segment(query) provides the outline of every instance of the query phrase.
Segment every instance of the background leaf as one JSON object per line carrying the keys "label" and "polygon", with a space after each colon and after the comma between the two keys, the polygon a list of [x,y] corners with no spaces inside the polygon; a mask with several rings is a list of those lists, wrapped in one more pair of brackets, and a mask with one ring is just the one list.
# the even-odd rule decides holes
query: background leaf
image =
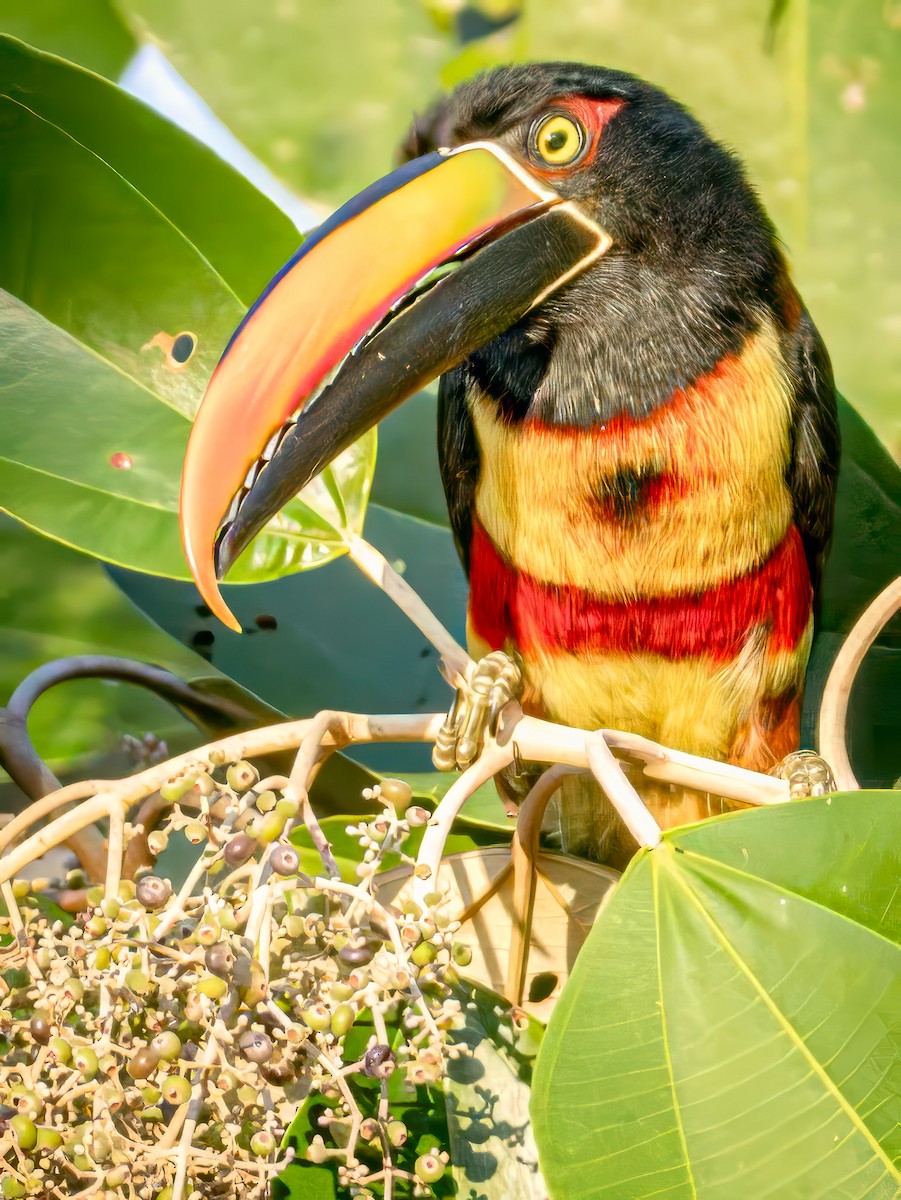
{"label": "background leaf", "polygon": [[4,0],[0,14],[0,32],[9,34],[44,50],[74,62],[111,79],[118,78],[136,49],[136,40],[115,8],[112,0],[79,0],[76,5],[69,0]]}
{"label": "background leaf", "polygon": [[896,1196],[899,1094],[892,1084],[901,993],[897,884],[901,830],[901,796],[872,792],[835,796],[718,818],[666,834],[662,846],[637,856],[595,926],[549,1024],[536,1067],[532,1110],[543,1169],[552,1197],[643,1197],[658,1193],[700,1200],[769,1195],[784,1200],[874,1198]]}
{"label": "background leaf", "polygon": [[245,144],[302,195],[338,204],[387,171],[414,112],[432,98],[443,45],[419,0],[333,0],[326,13],[297,0],[250,8],[239,0],[119,0],[137,32],[152,38],[186,79]]}
{"label": "background leaf", "polygon": [[[178,489],[190,418],[219,355],[246,306],[299,241],[288,220],[218,157],[104,80],[0,37],[0,216],[6,232],[0,251],[0,334],[5,350],[0,370],[5,440],[0,455],[0,505],[27,523],[63,541],[113,562],[156,573],[187,577],[176,516]],[[374,461],[375,435],[369,434],[328,469],[344,499],[345,519],[321,478],[277,517],[237,566],[234,580],[259,579],[323,563],[343,552],[344,534],[360,530]],[[194,335],[197,346],[183,370],[168,357],[166,341],[183,330]],[[253,237],[234,238],[235,227],[253,231]]]}

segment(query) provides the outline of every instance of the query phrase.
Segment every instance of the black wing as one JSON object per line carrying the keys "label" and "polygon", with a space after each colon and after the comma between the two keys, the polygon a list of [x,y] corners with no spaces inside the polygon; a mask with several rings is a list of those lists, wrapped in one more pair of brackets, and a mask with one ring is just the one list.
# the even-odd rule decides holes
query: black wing
{"label": "black wing", "polygon": [[458,553],[468,577],[473,514],[480,461],[475,431],[466,398],[468,371],[463,363],[440,378],[438,393],[438,455],[442,481],[446,497],[450,521]]}
{"label": "black wing", "polygon": [[828,352],[808,313],[804,310],[794,330],[789,336],[786,355],[794,383],[794,409],[791,430],[791,450],[787,479],[793,498],[795,523],[802,537],[815,594],[818,590],[823,559],[832,530],[840,454],[840,437],[835,386]]}

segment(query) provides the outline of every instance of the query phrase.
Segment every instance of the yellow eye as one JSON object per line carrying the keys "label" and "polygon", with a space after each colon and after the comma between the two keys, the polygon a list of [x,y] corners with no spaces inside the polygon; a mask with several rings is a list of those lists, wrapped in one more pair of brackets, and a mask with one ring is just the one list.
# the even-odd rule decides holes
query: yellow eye
{"label": "yellow eye", "polygon": [[531,141],[534,153],[547,164],[554,166],[569,165],[580,155],[584,144],[584,129],[569,117],[558,114],[540,118],[533,127]]}

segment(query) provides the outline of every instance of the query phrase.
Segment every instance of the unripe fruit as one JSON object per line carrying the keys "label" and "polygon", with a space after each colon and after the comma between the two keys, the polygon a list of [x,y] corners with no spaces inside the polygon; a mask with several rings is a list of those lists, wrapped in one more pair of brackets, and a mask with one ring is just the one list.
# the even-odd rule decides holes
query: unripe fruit
{"label": "unripe fruit", "polygon": [[58,1130],[49,1126],[38,1126],[37,1131],[36,1150],[52,1151],[62,1145],[63,1140],[62,1136]]}
{"label": "unripe fruit", "polygon": [[205,826],[199,822],[191,822],[184,827],[183,832],[186,839],[193,845],[197,845],[207,840],[208,832]]}
{"label": "unripe fruit", "polygon": [[354,1023],[357,1014],[351,1004],[343,1003],[333,1012],[330,1023],[331,1032],[338,1037],[344,1036],[350,1029]]}
{"label": "unripe fruit", "polygon": [[229,766],[226,773],[227,785],[237,792],[243,792],[247,790],[259,781],[259,773],[251,764],[245,761],[240,761]]}
{"label": "unripe fruit", "polygon": [[410,957],[411,961],[416,965],[420,967],[425,967],[435,959],[437,955],[437,948],[430,942],[420,942],[412,951]]}
{"label": "unripe fruit", "polygon": [[85,1080],[91,1080],[97,1073],[99,1064],[97,1056],[92,1047],[77,1047],[72,1056],[72,1064]]}
{"label": "unripe fruit", "polygon": [[287,876],[295,874],[299,866],[299,854],[293,846],[287,843],[282,843],[273,847],[270,852],[269,861],[271,867],[278,875]]}
{"label": "unripe fruit", "polygon": [[153,1036],[149,1044],[152,1049],[158,1054],[159,1058],[165,1061],[172,1061],[178,1058],[181,1053],[182,1047],[181,1040],[174,1031],[162,1031]]}
{"label": "unripe fruit", "polygon": [[104,1183],[107,1188],[118,1188],[129,1182],[131,1176],[131,1172],[129,1168],[125,1163],[112,1168],[107,1172],[104,1179]]}
{"label": "unripe fruit", "polygon": [[210,976],[201,979],[195,984],[195,989],[198,993],[216,1001],[221,1000],[226,994],[228,990],[228,984],[226,980],[215,976]]}
{"label": "unripe fruit", "polygon": [[284,830],[285,820],[273,811],[261,818],[259,822],[255,822],[255,830],[257,838],[262,844],[267,845],[277,840]]}
{"label": "unripe fruit", "polygon": [[103,915],[110,920],[116,920],[121,910],[121,904],[117,897],[110,897],[103,900],[101,904],[101,910]]}
{"label": "unripe fruit", "polygon": [[406,811],[405,818],[407,822],[410,826],[418,826],[425,825],[429,820],[431,815],[425,808],[418,806],[413,806]]}
{"label": "unripe fruit", "polygon": [[229,839],[223,848],[222,852],[224,860],[231,866],[238,866],[248,861],[254,853],[257,847],[256,840],[244,832],[239,832]]}
{"label": "unripe fruit", "polygon": [[29,1151],[35,1147],[37,1140],[37,1129],[33,1121],[28,1115],[20,1113],[10,1119],[9,1125],[17,1140],[19,1147],[22,1151]]}
{"label": "unripe fruit", "polygon": [[10,1177],[6,1177],[0,1184],[0,1194],[6,1200],[19,1200],[27,1195],[26,1188],[24,1184]]}
{"label": "unripe fruit", "polygon": [[51,1038],[52,1024],[52,1019],[49,1014],[42,1011],[35,1011],[30,1021],[29,1028],[32,1039],[39,1045],[43,1046],[48,1044]]}
{"label": "unripe fruit", "polygon": [[425,1183],[430,1184],[438,1182],[443,1176],[445,1172],[445,1165],[437,1155],[429,1153],[418,1156],[414,1165],[414,1171],[417,1177]]}
{"label": "unripe fruit", "polygon": [[172,1187],[166,1187],[155,1194],[154,1200],[173,1200],[174,1191]]}
{"label": "unripe fruit", "polygon": [[150,991],[151,987],[151,983],[148,974],[142,970],[134,968],[125,973],[124,980],[125,985],[132,991],[138,995],[144,995]]}
{"label": "unripe fruit", "polygon": [[9,1092],[10,1103],[15,1107],[18,1112],[37,1119],[43,1112],[45,1105],[44,1099],[24,1083],[19,1083],[12,1087]]}
{"label": "unripe fruit", "polygon": [[50,1053],[58,1064],[63,1065],[68,1064],[72,1056],[72,1049],[69,1043],[61,1037],[56,1036],[49,1038],[48,1047]]}
{"label": "unripe fruit", "polygon": [[204,959],[207,969],[215,975],[223,979],[230,979],[235,963],[235,955],[230,945],[224,942],[217,942],[206,949]]}
{"label": "unripe fruit", "polygon": [[339,981],[331,985],[330,992],[330,998],[337,1004],[350,999],[354,994],[355,990],[350,984]]}
{"label": "unripe fruit", "polygon": [[168,833],[160,830],[154,830],[149,833],[147,837],[148,848],[154,857],[158,856],[164,852],[168,845],[169,839]]}
{"label": "unripe fruit", "polygon": [[363,1071],[367,1076],[377,1079],[385,1079],[392,1074],[396,1067],[396,1058],[388,1045],[378,1044],[366,1050],[363,1061]]}
{"label": "unripe fruit", "polygon": [[103,916],[93,916],[85,923],[85,935],[95,939],[101,937],[108,931],[108,922]]}
{"label": "unripe fruit", "polygon": [[167,1077],[162,1083],[161,1092],[162,1099],[171,1104],[177,1106],[187,1103],[191,1096],[192,1092],[191,1084],[186,1077],[174,1074]]}
{"label": "unripe fruit", "polygon": [[457,942],[453,944],[451,952],[453,960],[457,965],[465,967],[469,965],[472,961],[473,955],[472,950],[467,944]]}
{"label": "unripe fruit", "polygon": [[282,798],[277,801],[275,811],[287,820],[296,817],[300,810],[300,806],[297,800],[289,798]]}
{"label": "unripe fruit", "polygon": [[210,946],[219,940],[221,932],[218,922],[209,911],[206,911],[202,919],[196,927],[193,933],[193,938],[199,945]]}
{"label": "unripe fruit", "polygon": [[64,983],[62,989],[63,995],[76,1004],[82,1002],[84,995],[84,986],[79,978],[71,976]]}
{"label": "unripe fruit", "polygon": [[155,1123],[162,1122],[163,1118],[162,1110],[157,1106],[151,1106],[144,1109],[137,1114],[138,1118],[146,1123]]}
{"label": "unripe fruit", "polygon": [[159,1064],[159,1054],[148,1046],[139,1050],[126,1065],[127,1072],[133,1079],[138,1080],[147,1078],[156,1070]]}
{"label": "unripe fruit", "polygon": [[407,1128],[403,1122],[395,1120],[389,1122],[386,1128],[386,1134],[389,1141],[393,1146],[398,1147],[402,1146],[406,1141],[408,1136],[408,1132]]}
{"label": "unripe fruit", "polygon": [[264,1033],[260,1032],[246,1031],[239,1039],[238,1045],[244,1057],[249,1061],[260,1064],[268,1061],[272,1057],[274,1050],[273,1041]]}
{"label": "unripe fruit", "polygon": [[162,907],[168,900],[173,892],[169,881],[155,875],[145,875],[136,883],[136,898],[143,907],[152,910]]}
{"label": "unripe fruit", "polygon": [[159,789],[159,793],[162,799],[171,804],[177,803],[194,784],[194,776],[188,775],[166,781]]}
{"label": "unripe fruit", "polygon": [[162,1094],[159,1088],[153,1085],[146,1084],[140,1087],[140,1094],[146,1107],[153,1106],[158,1104],[162,1097]]}
{"label": "unripe fruit", "polygon": [[266,1156],[272,1153],[276,1145],[276,1140],[271,1132],[264,1130],[260,1130],[250,1139],[250,1149],[252,1153],[261,1156]]}
{"label": "unripe fruit", "polygon": [[409,784],[402,780],[394,778],[386,778],[379,781],[379,789],[380,799],[387,804],[391,804],[399,815],[405,811],[411,802],[413,794],[412,789]]}
{"label": "unripe fruit", "polygon": [[315,1004],[304,1009],[301,1014],[304,1021],[310,1028],[319,1032],[324,1032],[330,1028],[331,1020],[331,1015],[328,1009],[322,1004]]}
{"label": "unripe fruit", "polygon": [[274,792],[270,790],[266,790],[259,794],[255,802],[255,806],[260,813],[267,813],[276,808],[276,796]]}

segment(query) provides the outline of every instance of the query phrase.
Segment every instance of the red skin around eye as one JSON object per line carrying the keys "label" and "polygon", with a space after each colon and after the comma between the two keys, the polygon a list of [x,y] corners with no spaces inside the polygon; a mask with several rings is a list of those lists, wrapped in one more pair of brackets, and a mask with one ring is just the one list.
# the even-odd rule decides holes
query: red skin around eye
{"label": "red skin around eye", "polygon": [[581,96],[567,96],[551,102],[547,105],[547,109],[563,115],[571,115],[585,130],[589,140],[587,151],[572,167],[543,167],[537,163],[532,163],[532,170],[538,175],[550,179],[567,170],[576,171],[582,169],[590,164],[595,156],[604,127],[625,105],[625,100],[619,98],[593,99]]}

